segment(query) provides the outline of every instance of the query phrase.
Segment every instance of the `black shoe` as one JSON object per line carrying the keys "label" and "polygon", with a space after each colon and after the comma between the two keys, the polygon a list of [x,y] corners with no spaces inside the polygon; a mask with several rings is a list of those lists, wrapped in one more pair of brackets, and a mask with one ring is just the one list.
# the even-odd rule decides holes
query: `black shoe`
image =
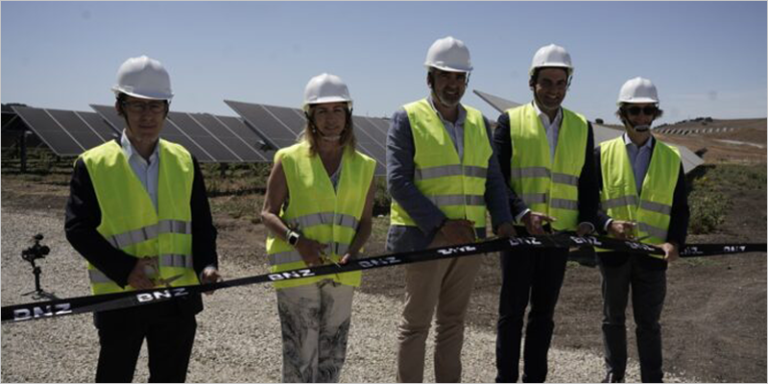
{"label": "black shoe", "polygon": [[625,377],[616,375],[613,373],[608,373],[602,381],[602,383],[624,383],[624,378]]}

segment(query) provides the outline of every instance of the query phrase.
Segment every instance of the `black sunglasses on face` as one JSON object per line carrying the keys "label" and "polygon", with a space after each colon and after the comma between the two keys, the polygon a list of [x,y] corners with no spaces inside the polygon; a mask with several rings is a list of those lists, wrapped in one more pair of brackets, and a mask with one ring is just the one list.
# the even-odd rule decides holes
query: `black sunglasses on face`
{"label": "black sunglasses on face", "polygon": [[651,116],[655,116],[658,110],[658,108],[653,106],[647,106],[643,108],[638,107],[636,106],[632,106],[634,107],[625,108],[625,110],[628,114],[632,116],[636,116],[640,114],[642,110],[644,115]]}

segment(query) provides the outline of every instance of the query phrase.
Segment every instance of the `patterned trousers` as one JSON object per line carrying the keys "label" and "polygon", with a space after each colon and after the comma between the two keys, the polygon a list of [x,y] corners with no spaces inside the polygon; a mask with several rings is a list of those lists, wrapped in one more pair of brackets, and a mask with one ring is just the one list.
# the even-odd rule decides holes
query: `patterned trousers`
{"label": "patterned trousers", "polygon": [[321,383],[338,382],[342,367],[345,361],[348,335],[350,325],[352,300],[354,288],[336,283],[331,280],[324,280],[317,283],[297,287],[277,289],[278,310],[281,321],[283,348],[283,382],[302,383],[316,382]]}

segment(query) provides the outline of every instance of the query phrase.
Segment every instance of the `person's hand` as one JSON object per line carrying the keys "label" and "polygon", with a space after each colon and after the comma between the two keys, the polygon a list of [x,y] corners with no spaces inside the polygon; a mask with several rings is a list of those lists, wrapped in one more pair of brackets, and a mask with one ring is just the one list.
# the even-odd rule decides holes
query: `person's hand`
{"label": "person's hand", "polygon": [[516,230],[515,229],[511,223],[507,222],[500,224],[497,230],[497,235],[500,237],[513,237],[517,236]]}
{"label": "person's hand", "polygon": [[[219,273],[217,267],[210,266],[205,268],[201,274],[201,283],[206,284],[215,283],[223,280]],[[203,292],[207,295],[213,294],[213,291],[209,291],[207,292]]]}
{"label": "person's hand", "polygon": [[592,233],[594,229],[594,228],[591,224],[586,222],[583,222],[578,225],[576,232],[577,236],[582,237]]}
{"label": "person's hand", "polygon": [[635,223],[627,221],[613,220],[608,227],[608,233],[616,238],[624,240],[627,239],[634,239],[634,233]]}
{"label": "person's hand", "polygon": [[156,286],[148,276],[148,274],[157,274],[157,270],[155,267],[154,258],[139,258],[128,277],[127,281],[130,286],[137,290],[142,290],[151,289]]}
{"label": "person's hand", "polygon": [[672,262],[676,261],[679,257],[679,253],[678,246],[673,243],[666,242],[668,243],[665,243],[661,244],[661,248],[665,251],[664,259],[668,262]]}
{"label": "person's hand", "polygon": [[432,242],[428,247],[431,248],[456,245],[470,243],[475,241],[474,222],[464,219],[448,219],[438,230]]}
{"label": "person's hand", "polygon": [[322,265],[321,255],[325,253],[325,249],[328,248],[328,244],[323,244],[311,239],[308,239],[303,236],[300,237],[296,246],[297,251],[299,252],[307,266],[311,267],[317,265]]}
{"label": "person's hand", "polygon": [[359,254],[358,252],[347,252],[340,260],[338,263],[340,265],[344,265],[346,264],[350,261],[358,258]]}
{"label": "person's hand", "polygon": [[551,217],[542,213],[530,211],[523,216],[522,220],[526,227],[527,232],[531,235],[544,235],[545,233],[543,229],[543,222],[554,222],[557,220],[553,217]]}

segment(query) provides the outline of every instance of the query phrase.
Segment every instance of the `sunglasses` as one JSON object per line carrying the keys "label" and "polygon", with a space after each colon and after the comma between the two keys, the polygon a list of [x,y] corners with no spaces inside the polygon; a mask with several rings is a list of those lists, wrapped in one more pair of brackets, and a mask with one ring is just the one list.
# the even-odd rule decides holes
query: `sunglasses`
{"label": "sunglasses", "polygon": [[638,116],[641,112],[646,115],[649,116],[654,116],[658,113],[658,108],[654,106],[648,106],[641,108],[637,106],[635,106],[631,107],[625,108],[625,110],[629,115],[634,116]]}

